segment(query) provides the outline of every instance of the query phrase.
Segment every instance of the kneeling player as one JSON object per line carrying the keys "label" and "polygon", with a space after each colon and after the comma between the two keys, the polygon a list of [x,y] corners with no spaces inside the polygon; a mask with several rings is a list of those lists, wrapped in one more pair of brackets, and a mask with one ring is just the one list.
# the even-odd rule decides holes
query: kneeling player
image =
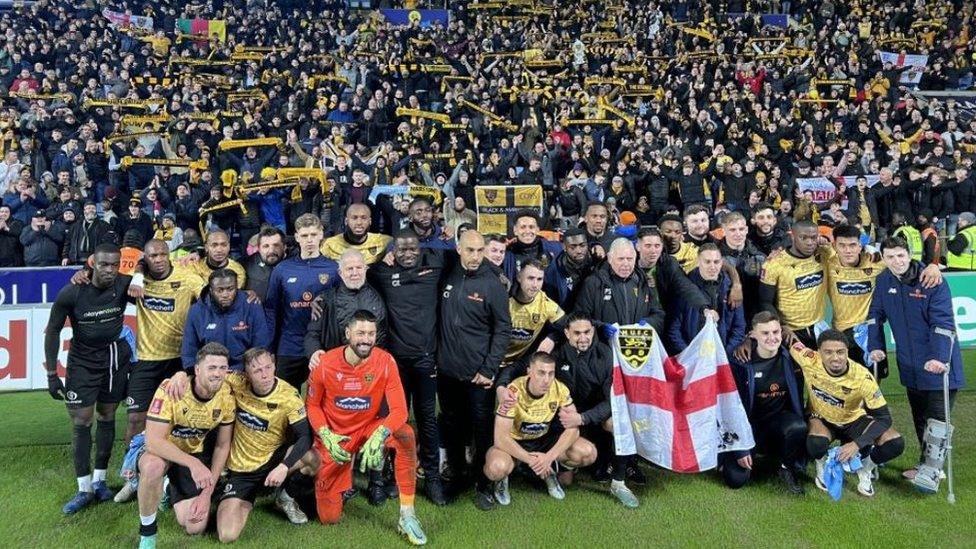
{"label": "kneeling player", "polygon": [[494,446],[487,452],[484,474],[495,483],[495,497],[500,505],[509,505],[508,476],[515,468],[516,460],[525,464],[539,477],[545,480],[549,494],[556,499],[563,499],[565,494],[556,476],[554,465],[558,462],[569,468],[585,466],[595,462],[597,452],[593,443],[579,437],[579,427],[563,428],[557,417],[560,411],[576,412],[568,387],[555,379],[555,359],[547,353],[537,352],[530,358],[527,375],[517,378],[508,386],[516,400],[514,405],[503,407],[496,416],[494,430]]}
{"label": "kneeling player", "polygon": [[[138,490],[140,517],[140,549],[154,548],[156,540],[156,511],[162,495],[163,477],[168,476],[170,483],[170,498],[178,523],[191,535],[202,533],[207,526],[213,492],[230,452],[235,408],[234,398],[225,382],[228,370],[229,350],[219,343],[211,342],[202,347],[197,355],[190,387],[178,400],[171,399],[166,392],[168,381],[164,381],[156,392],[148,410],[146,430],[146,449],[139,461],[140,480]],[[204,448],[208,435],[216,429],[216,442],[213,448]]]}
{"label": "kneeling player", "polygon": [[[361,471],[382,469],[384,448],[396,451],[394,465],[396,482],[399,488],[400,514],[398,529],[414,545],[426,544],[426,537],[415,515],[414,502],[417,462],[415,436],[407,422],[407,406],[396,363],[389,353],[375,347],[377,319],[370,311],[359,310],[352,316],[345,329],[347,345],[330,350],[320,355],[318,365],[310,375],[307,401],[308,418],[317,436],[314,446],[321,461],[315,484],[318,516],[322,523],[333,524],[340,520],[343,504],[343,493],[352,487],[352,456],[362,449]],[[381,405],[385,399],[389,414],[381,418]]]}
{"label": "kneeling player", "polygon": [[841,332],[831,329],[823,332],[818,339],[818,352],[807,348],[798,341],[794,341],[790,351],[796,363],[802,368],[812,412],[807,440],[807,452],[816,462],[817,471],[816,484],[821,490],[827,490],[823,475],[830,443],[836,438],[842,442],[837,458],[845,464],[860,452],[863,466],[857,472],[859,481],[857,487],[858,492],[869,497],[874,495],[873,479],[877,466],[892,460],[904,451],[904,439],[891,427],[892,419],[886,402],[877,383],[869,370],[860,364],[848,358],[847,337]]}
{"label": "kneeling player", "polygon": [[[253,348],[243,353],[244,374],[234,373],[227,378],[236,402],[236,418],[233,441],[228,464],[228,473],[217,511],[217,529],[220,541],[226,543],[235,541],[241,534],[258,493],[265,487],[276,488],[276,506],[281,509],[293,524],[307,523],[307,517],[284,489],[284,482],[290,473],[300,470],[307,475],[314,476],[311,433],[306,417],[304,401],[293,386],[275,376],[274,355],[262,348]],[[293,435],[294,443],[288,447],[289,432]]]}

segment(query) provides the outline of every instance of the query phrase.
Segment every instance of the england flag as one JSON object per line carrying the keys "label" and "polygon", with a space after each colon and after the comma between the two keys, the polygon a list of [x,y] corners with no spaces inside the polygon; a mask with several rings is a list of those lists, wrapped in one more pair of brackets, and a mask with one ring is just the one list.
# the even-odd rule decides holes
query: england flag
{"label": "england flag", "polygon": [[668,357],[653,328],[641,325],[619,326],[612,342],[614,357],[611,403],[616,451],[618,455],[639,455],[657,465],[677,472],[690,473],[709,470],[717,467],[718,453],[751,449],[755,444],[748,419],[738,394],[725,351],[714,322],[708,319],[705,326],[685,350],[675,357]]}

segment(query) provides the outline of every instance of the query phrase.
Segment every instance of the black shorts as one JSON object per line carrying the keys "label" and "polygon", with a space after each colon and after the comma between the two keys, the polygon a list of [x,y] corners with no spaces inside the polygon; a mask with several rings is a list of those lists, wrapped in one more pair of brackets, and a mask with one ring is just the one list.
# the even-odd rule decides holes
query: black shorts
{"label": "black shorts", "polygon": [[127,384],[130,367],[131,348],[125,341],[119,340],[111,344],[101,356],[94,360],[69,356],[66,369],[65,398],[66,405],[70,408],[84,408],[92,406],[96,403],[113,404],[122,402],[126,398]]}
{"label": "black shorts", "polygon": [[862,435],[874,420],[874,418],[868,415],[863,416],[845,425],[836,425],[829,422],[818,416],[812,415],[817,418],[828,428],[833,439],[845,443],[853,441]]}
{"label": "black shorts", "polygon": [[160,361],[141,360],[133,366],[129,374],[128,387],[128,395],[126,402],[129,413],[147,412],[151,399],[162,381],[182,370],[181,358],[174,358]]}
{"label": "black shorts", "polygon": [[515,440],[524,450],[531,453],[534,452],[543,453],[548,452],[556,443],[562,433],[563,429],[558,428],[558,420],[554,418],[553,424],[551,424],[547,433],[538,438],[525,440]]}
{"label": "black shorts", "polygon": [[266,463],[254,471],[250,472],[239,472],[228,470],[224,485],[219,495],[219,501],[234,498],[243,500],[253,504],[257,496],[265,489],[264,483],[268,474],[281,463],[285,456],[288,446],[281,446]]}
{"label": "black shorts", "polygon": [[[167,472],[167,477],[169,480],[169,490],[170,504],[174,505],[182,501],[193,498],[200,494],[201,490],[197,487],[193,479],[189,468],[175,463],[171,463]],[[203,452],[192,455],[200,460],[209,467],[212,455],[212,448]]]}

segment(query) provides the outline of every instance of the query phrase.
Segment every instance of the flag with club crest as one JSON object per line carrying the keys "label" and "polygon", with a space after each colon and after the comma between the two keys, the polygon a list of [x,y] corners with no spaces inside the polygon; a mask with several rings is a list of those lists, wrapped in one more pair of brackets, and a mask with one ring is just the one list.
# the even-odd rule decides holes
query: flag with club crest
{"label": "flag with club crest", "polygon": [[642,325],[619,326],[612,342],[614,359],[611,403],[616,452],[619,456],[637,454],[657,465],[678,472],[688,473],[705,471],[717,467],[718,453],[751,449],[755,445],[749,422],[737,391],[724,348],[713,320],[709,320],[684,351],[674,357],[667,356],[656,332],[650,326]]}

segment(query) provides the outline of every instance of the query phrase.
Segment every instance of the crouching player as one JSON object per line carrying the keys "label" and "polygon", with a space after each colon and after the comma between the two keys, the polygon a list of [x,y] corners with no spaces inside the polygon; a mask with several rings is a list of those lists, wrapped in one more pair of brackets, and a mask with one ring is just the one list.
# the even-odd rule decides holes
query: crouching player
{"label": "crouching player", "polygon": [[860,454],[863,466],[857,470],[858,480],[857,491],[867,497],[874,496],[873,481],[877,466],[896,458],[904,451],[904,441],[901,435],[892,428],[892,418],[885,400],[877,383],[869,370],[860,364],[848,358],[848,339],[842,332],[830,328],[818,336],[818,352],[807,348],[794,337],[790,353],[796,363],[802,368],[812,412],[807,439],[807,454],[816,461],[817,474],[816,483],[821,490],[828,490],[823,478],[829,446],[833,439],[838,439],[842,442],[837,459],[844,464],[856,455]]}
{"label": "crouching player", "polygon": [[[340,520],[343,504],[343,493],[352,487],[352,459],[356,452],[362,451],[361,470],[380,470],[384,464],[384,449],[395,450],[394,470],[396,482],[399,488],[400,512],[398,531],[414,545],[426,544],[426,537],[415,514],[414,507],[417,461],[414,432],[407,423],[407,406],[396,363],[389,353],[375,347],[377,320],[371,312],[360,310],[353,315],[345,328],[347,345],[330,350],[322,354],[310,376],[306,402],[309,422],[317,435],[314,446],[321,461],[315,484],[317,510],[321,523],[334,524]],[[389,414],[380,418],[381,406],[385,399]]]}
{"label": "crouching player", "polygon": [[316,459],[311,449],[312,437],[305,410],[305,404],[297,390],[282,379],[275,377],[275,357],[264,348],[251,348],[243,354],[244,374],[232,373],[227,378],[236,402],[236,418],[232,447],[227,465],[228,473],[217,511],[217,529],[220,541],[224,543],[233,542],[240,536],[259,492],[266,487],[275,489],[276,505],[294,525],[306,523],[308,519],[285,489],[285,482],[290,474],[300,470],[305,475],[314,476]]}
{"label": "crouching player", "polygon": [[555,378],[555,359],[549,353],[537,352],[530,356],[527,375],[515,379],[508,387],[515,397],[514,405],[503,401],[496,415],[494,430],[494,445],[487,453],[484,473],[495,485],[495,497],[499,504],[507,505],[511,502],[508,487],[508,476],[514,469],[517,461],[526,464],[533,473],[545,481],[548,493],[555,499],[564,499],[565,494],[554,469],[557,462],[571,469],[592,464],[596,460],[597,452],[594,444],[579,436],[579,427],[563,428],[557,417],[560,411],[576,412],[568,387]]}
{"label": "crouching player", "polygon": [[[170,479],[170,499],[178,522],[189,535],[202,534],[208,523],[212,494],[230,453],[235,411],[235,402],[229,388],[224,382],[228,372],[229,350],[219,343],[212,342],[205,345],[198,351],[189,390],[176,400],[167,395],[168,381],[164,381],[156,391],[148,410],[146,429],[146,449],[138,464],[140,476],[138,495],[140,518],[140,549],[153,549],[156,544],[156,513],[162,494],[164,475]],[[216,431],[216,442],[211,449],[207,443],[212,431]]]}

